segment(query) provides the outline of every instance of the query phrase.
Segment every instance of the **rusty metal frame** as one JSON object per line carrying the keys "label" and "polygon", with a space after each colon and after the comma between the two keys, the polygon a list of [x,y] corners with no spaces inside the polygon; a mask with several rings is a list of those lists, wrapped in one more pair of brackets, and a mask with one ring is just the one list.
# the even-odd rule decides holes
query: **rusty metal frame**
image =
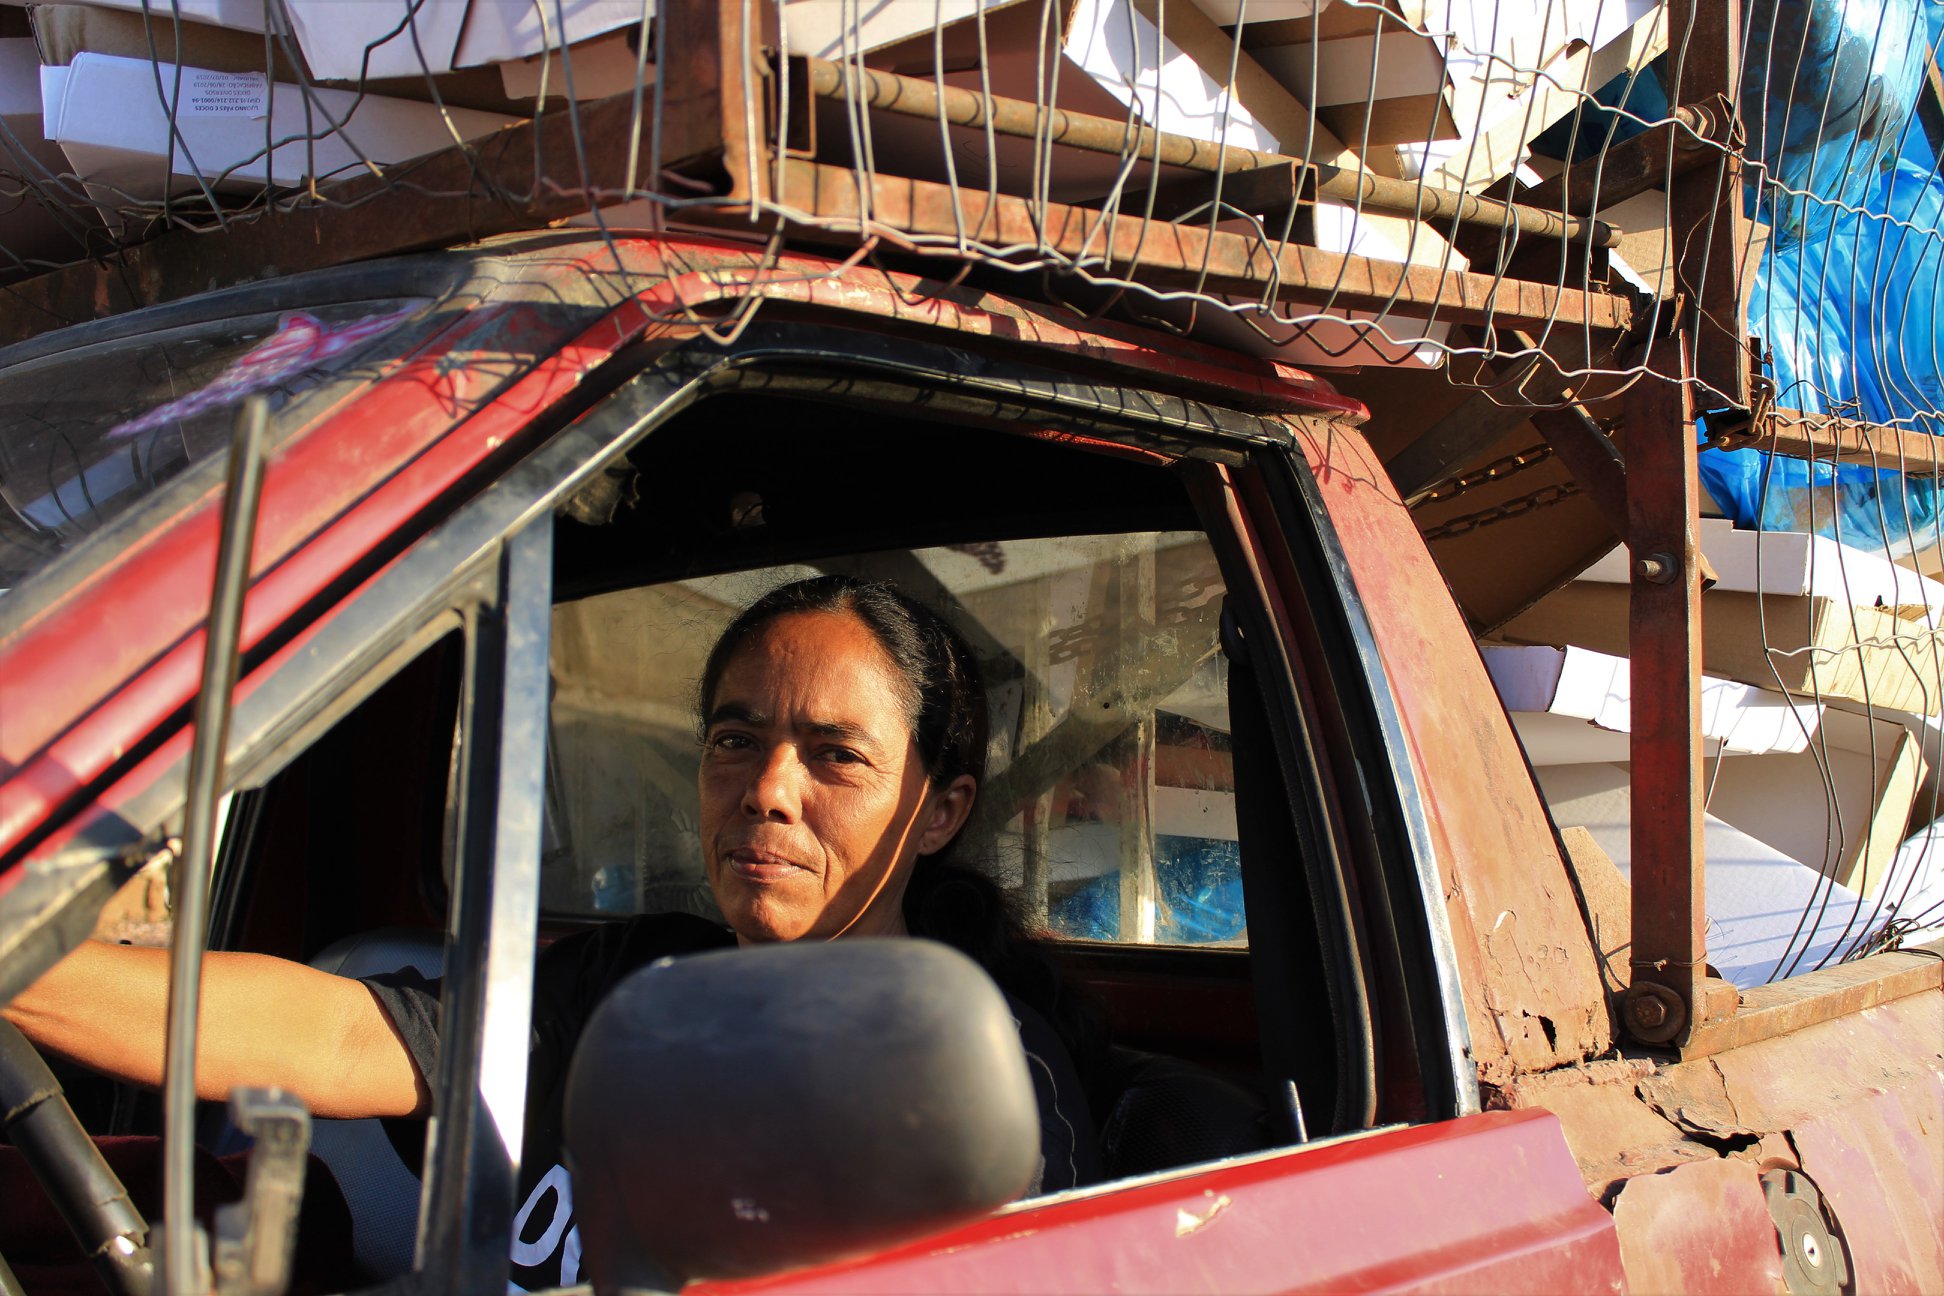
{"label": "rusty metal frame", "polygon": [[1923,477],[1944,476],[1944,449],[1937,436],[1917,428],[1899,428],[1832,415],[1789,409],[1772,409],[1753,422],[1747,431],[1723,435],[1714,443],[1725,449],[1753,448],[1793,458],[1863,464],[1876,469]]}
{"label": "rusty metal frame", "polygon": [[1630,783],[1631,805],[1631,976],[1623,1001],[1623,1024],[1636,1039],[1652,1045],[1683,1045],[1694,1031],[1735,1010],[1734,987],[1707,975],[1703,824],[1703,743],[1701,727],[1701,559],[1698,541],[1700,487],[1690,338],[1681,331],[1655,348],[1646,373],[1626,395],[1628,541],[1631,554],[1629,654],[1632,665]]}
{"label": "rusty metal frame", "polygon": [[862,176],[848,167],[786,159],[780,165],[779,203],[801,216],[805,239],[818,237],[817,222],[835,222],[840,229],[821,234],[831,240],[872,232],[895,239],[899,234],[955,241],[970,229],[994,244],[1045,248],[1154,287],[1203,289],[1284,303],[1306,304],[1325,310],[1384,312],[1402,318],[1432,317],[1459,323],[1535,324],[1622,333],[1634,323],[1633,303],[1621,295],[1332,253],[1310,246],[1270,244],[1250,235],[1166,222],[886,175]]}
{"label": "rusty metal frame", "polygon": [[[1414,318],[1625,333],[1636,323],[1635,304],[1624,294],[1350,256],[1188,225],[824,166],[794,155],[772,156],[780,80],[770,66],[771,35],[750,23],[767,9],[748,0],[668,0],[656,18],[657,76],[639,104],[633,92],[540,116],[474,145],[319,188],[321,199],[233,215],[221,236],[182,230],[9,287],[0,310],[0,345],[44,330],[258,278],[547,227],[599,205],[603,196],[659,188],[665,175],[680,175],[699,201],[681,206],[682,221],[746,233],[775,231],[774,204],[799,217],[780,227],[803,240],[854,244],[866,238],[955,241],[966,229],[991,230],[994,241],[1088,260],[1114,277],[1164,289],[1187,288],[1327,311],[1373,311]],[[1474,196],[1452,195],[1452,212],[1470,224],[1508,222],[1536,236],[1572,229],[1600,244],[1612,238],[1605,226]],[[1375,210],[1404,202],[1395,181],[1282,159],[1297,170],[1299,191],[1330,184]],[[576,183],[562,186],[545,174],[547,158],[574,158]],[[903,77],[868,92],[912,91]],[[824,80],[847,69],[828,64]]]}
{"label": "rusty metal frame", "polygon": [[890,72],[810,58],[800,60],[814,97],[839,100],[851,98],[880,111],[967,127],[990,127],[994,133],[1120,157],[1133,157],[1204,172],[1244,173],[1275,167],[1294,168],[1305,197],[1319,197],[1423,221],[1463,222],[1524,237],[1562,239],[1607,248],[1618,246],[1621,232],[1606,222],[1470,193],[1432,187],[1369,172],[1207,141],[1010,98],[976,92]]}
{"label": "rusty metal frame", "polygon": [[1693,166],[1677,174],[1674,155],[1680,151],[1676,139],[1667,139],[1670,204],[1669,230],[1678,291],[1686,298],[1685,324],[1691,331],[1694,379],[1714,395],[1712,405],[1747,409],[1751,403],[1749,350],[1744,312],[1744,278],[1752,226],[1743,211],[1743,130],[1735,106],[1739,92],[1742,0],[1668,0],[1669,52],[1678,78],[1675,103],[1708,106],[1715,164]]}

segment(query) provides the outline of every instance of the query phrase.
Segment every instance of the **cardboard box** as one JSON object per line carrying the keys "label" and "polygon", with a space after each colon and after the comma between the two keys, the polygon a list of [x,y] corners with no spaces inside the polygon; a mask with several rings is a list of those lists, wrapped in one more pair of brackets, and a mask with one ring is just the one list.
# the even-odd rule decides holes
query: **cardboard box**
{"label": "cardboard box", "polygon": [[[512,124],[514,118],[458,108],[442,113],[431,105],[335,90],[303,90],[256,73],[226,73],[98,54],[82,54],[70,66],[41,68],[42,98],[48,136],[60,144],[69,162],[101,202],[112,208],[160,199],[165,193],[194,192],[203,181],[220,193],[251,193],[267,185],[293,186],[363,167],[365,159],[382,166],[453,146],[453,131],[468,140]],[[170,105],[180,103],[174,122],[181,139],[172,142]],[[157,162],[168,159],[166,179]]]}
{"label": "cardboard box", "polygon": [[1273,21],[1250,5],[1251,22],[1240,37],[1246,49],[1351,148],[1456,138],[1444,49],[1439,39],[1426,33],[1423,14],[1406,17],[1407,9],[1359,4],[1333,6],[1309,20]]}
{"label": "cardboard box", "polygon": [[[45,138],[39,86],[39,58],[31,38],[0,38],[0,115],[9,138],[0,144],[0,187],[19,194],[0,198],[0,280],[25,278],[84,255],[89,232],[102,230],[102,221],[90,205],[62,201],[57,177],[70,169],[63,151]],[[79,186],[72,186],[73,198],[84,196]]]}
{"label": "cardboard box", "polygon": [[[1745,989],[1812,969],[1821,959],[1840,953],[1858,934],[1875,905],[1711,813],[1704,821],[1706,940],[1707,958],[1729,981]],[[1556,825],[1583,827],[1631,882],[1631,812],[1628,768],[1617,763],[1543,767],[1534,771]]]}
{"label": "cardboard box", "polygon": [[[881,0],[851,3],[846,0],[785,0],[782,11],[782,29],[788,53],[832,60],[873,52],[920,35],[929,40],[935,24],[945,25],[959,22],[984,10],[989,13],[1018,4],[1022,0]],[[1039,6],[1033,5],[1037,21]]]}
{"label": "cardboard box", "polygon": [[[1831,538],[1800,532],[1738,530],[1727,518],[1702,519],[1697,540],[1715,570],[1718,581],[1711,592],[1757,592],[1786,596],[1814,596],[1851,603],[1894,607],[1927,606],[1944,615],[1944,582],[1926,578],[1889,560],[1883,553],[1849,546]],[[1625,586],[1631,578],[1626,548],[1618,546],[1586,570],[1582,579]]]}
{"label": "cardboard box", "polygon": [[547,100],[568,98],[570,71],[573,98],[578,101],[596,100],[633,91],[638,80],[646,87],[652,85],[655,72],[654,62],[643,60],[637,48],[638,40],[632,30],[613,33],[560,51],[498,64],[506,97],[518,100],[538,100],[544,87]]}
{"label": "cardboard box", "polygon": [[[278,0],[147,0],[146,7],[143,0],[32,0],[44,8],[78,8],[89,7],[118,10],[138,15],[147,14],[158,20],[168,20],[178,15],[185,20],[259,34],[270,29],[270,9]],[[5,2],[25,4],[30,0],[5,0]]]}
{"label": "cardboard box", "polygon": [[410,0],[283,0],[292,30],[314,75],[330,80],[436,75],[458,69],[527,58],[593,38],[652,15],[653,0],[547,0],[543,5],[519,0],[434,0],[414,6]]}
{"label": "cardboard box", "polygon": [[[1211,140],[1224,123],[1220,90],[1180,48],[1160,41],[1154,28],[1129,9],[1129,0],[1079,0],[1069,29],[1045,28],[1038,3],[997,3],[983,17],[983,42],[977,23],[962,20],[944,30],[942,45],[943,79],[947,85],[1035,102],[1045,98],[1036,80],[1043,65],[1057,90],[1052,103],[1064,110],[1121,119],[1136,100],[1158,115],[1160,128]],[[880,172],[983,190],[991,183],[1010,195],[1043,192],[1056,202],[1098,202],[1120,183],[1123,210],[1140,211],[1148,181],[1144,175],[1129,180],[1118,157],[1054,146],[1042,171],[1032,140],[988,136],[981,130],[952,126],[943,142],[935,120],[874,114],[869,118],[873,155]],[[876,50],[870,65],[906,75],[932,77],[942,61],[928,24],[923,33]],[[850,132],[843,104],[821,104],[818,121],[820,151],[826,160],[843,163]],[[1274,152],[1274,139],[1243,110],[1227,121],[1229,143]],[[1134,48],[1108,39],[1107,24],[1116,21],[1138,33]],[[1195,180],[1196,175],[1178,168],[1162,168],[1160,184]],[[1140,67],[1149,67],[1147,88],[1136,90],[1125,84]],[[1158,74],[1162,93],[1153,91]]]}
{"label": "cardboard box", "polygon": [[1400,12],[1443,47],[1454,135],[1447,140],[1427,139],[1396,145],[1394,167],[1379,167],[1444,188],[1475,190],[1511,173],[1527,158],[1527,142],[1617,75],[1642,67],[1667,49],[1664,7],[1655,0],[1400,0]]}
{"label": "cardboard box", "polygon": [[[1724,519],[1703,519],[1699,541],[1719,581],[1702,596],[1703,659],[1709,672],[1755,685],[1920,716],[1938,716],[1944,709],[1944,586],[1872,553],[1807,533],[1739,531]],[[1501,638],[1520,643],[1570,644],[1616,654],[1627,653],[1627,551],[1619,547],[1588,568],[1579,580],[1549,596],[1501,629]]]}
{"label": "cardboard box", "polygon": [[1708,805],[1710,812],[1802,864],[1818,869],[1850,891],[1874,898],[1881,888],[1907,832],[1913,802],[1927,769],[1919,737],[1893,722],[1831,710],[1810,749],[1794,755],[1730,756],[1709,772]]}
{"label": "cardboard box", "polygon": [[[1484,663],[1534,766],[1628,760],[1631,722],[1631,668],[1626,658],[1575,647],[1485,645],[1480,649]],[[1823,706],[1727,679],[1702,678],[1702,731],[1708,753],[1766,754],[1804,751],[1822,724]]]}
{"label": "cardboard box", "polygon": [[[1805,696],[1844,700],[1934,716],[1944,709],[1939,680],[1944,679],[1944,630],[1929,608],[1851,606],[1829,598],[1764,596],[1714,589],[1702,599],[1703,663],[1708,673]],[[1628,653],[1628,590],[1621,586],[1578,580],[1553,593],[1501,628],[1498,637],[1520,644],[1568,644],[1620,655]]]}
{"label": "cardboard box", "polygon": [[431,80],[416,71],[411,76],[355,82],[332,82],[311,71],[294,41],[278,40],[267,49],[262,34],[192,21],[177,24],[165,17],[88,4],[65,3],[39,6],[32,11],[32,28],[44,63],[67,66],[81,53],[96,53],[148,60],[153,52],[186,65],[228,72],[269,72],[273,80],[363,91],[389,97],[429,102],[435,97],[444,105],[484,111],[523,114],[531,111],[530,105],[507,97],[499,69],[480,67],[448,73]]}

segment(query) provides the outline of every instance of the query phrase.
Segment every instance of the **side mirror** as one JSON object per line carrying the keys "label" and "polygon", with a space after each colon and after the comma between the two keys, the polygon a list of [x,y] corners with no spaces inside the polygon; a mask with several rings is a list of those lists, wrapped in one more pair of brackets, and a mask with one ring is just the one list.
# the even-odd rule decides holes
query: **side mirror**
{"label": "side mirror", "polygon": [[658,963],[627,977],[600,1005],[583,1033],[569,1076],[564,1119],[586,1270],[597,1289],[678,1287],[687,1279],[755,1276],[874,1250],[981,1215],[1025,1192],[1039,1164],[1036,1098],[1015,1023],[1003,996],[978,965],[947,947],[926,941],[865,939],[718,952]]}

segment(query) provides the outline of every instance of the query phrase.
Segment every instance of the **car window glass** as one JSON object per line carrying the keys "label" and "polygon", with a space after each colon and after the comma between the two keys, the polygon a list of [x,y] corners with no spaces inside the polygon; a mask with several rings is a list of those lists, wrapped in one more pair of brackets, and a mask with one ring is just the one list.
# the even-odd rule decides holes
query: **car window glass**
{"label": "car window glass", "polygon": [[713,916],[695,813],[695,690],[707,648],[738,609],[777,584],[822,570],[888,578],[945,610],[970,640],[986,671],[992,722],[991,763],[965,846],[1013,892],[1032,921],[1064,939],[1150,944],[1245,945],[1224,659],[1217,648],[1223,589],[1206,537],[1190,532],[1141,533],[1000,541],[864,555],[811,567],[785,566],[615,592],[560,605],[555,615],[553,732],[543,905],[557,916],[680,910]]}
{"label": "car window glass", "polygon": [[396,299],[341,304],[302,311],[266,312],[94,343],[0,369],[0,598],[193,464],[226,451],[237,406],[249,395],[265,394],[274,415],[347,364],[425,305],[420,300]]}

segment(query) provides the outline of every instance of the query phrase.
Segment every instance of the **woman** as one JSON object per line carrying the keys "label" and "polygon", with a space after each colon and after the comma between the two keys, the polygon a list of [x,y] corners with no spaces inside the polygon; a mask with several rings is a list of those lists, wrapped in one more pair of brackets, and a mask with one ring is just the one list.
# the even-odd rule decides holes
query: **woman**
{"label": "woman", "polygon": [[[1085,1032],[1049,963],[1024,939],[990,883],[944,858],[968,819],[984,769],[987,710],[971,651],[938,615],[887,585],[823,576],[776,589],[733,621],[710,653],[700,685],[700,833],[709,879],[727,927],[686,915],[649,915],[555,943],[538,961],[519,1212],[513,1242],[514,1280],[522,1286],[575,1283],[580,1265],[570,1182],[559,1160],[560,1107],[568,1060],[592,1009],[619,978],[654,959],[728,945],[915,934],[946,940],[978,958],[1009,993],[1041,1102],[1044,1192],[1085,1183],[1095,1175],[1092,1125],[1066,1048],[1050,1017],[1077,1043]],[[424,1117],[438,1036],[438,988],[408,973],[354,982],[266,956],[216,953],[206,959],[197,1071],[201,1096],[221,1100],[238,1084],[277,1084],[302,1096],[319,1116]],[[87,943],[4,1009],[42,1048],[137,1083],[160,1083],[167,977],[165,952]]]}

